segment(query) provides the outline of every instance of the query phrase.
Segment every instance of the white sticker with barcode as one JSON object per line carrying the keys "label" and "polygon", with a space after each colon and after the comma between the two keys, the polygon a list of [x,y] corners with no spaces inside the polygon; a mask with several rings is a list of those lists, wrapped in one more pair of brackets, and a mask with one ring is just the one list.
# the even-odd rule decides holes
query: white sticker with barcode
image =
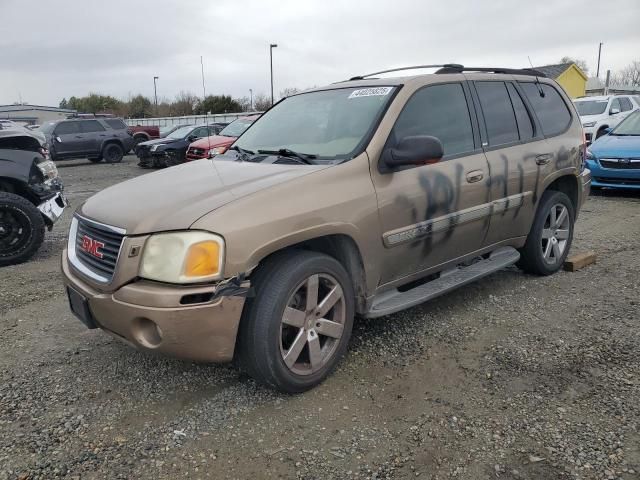
{"label": "white sticker with barcode", "polygon": [[355,98],[371,96],[383,96],[387,95],[392,91],[392,87],[377,87],[373,88],[369,88],[356,90],[351,93],[348,98],[350,99]]}

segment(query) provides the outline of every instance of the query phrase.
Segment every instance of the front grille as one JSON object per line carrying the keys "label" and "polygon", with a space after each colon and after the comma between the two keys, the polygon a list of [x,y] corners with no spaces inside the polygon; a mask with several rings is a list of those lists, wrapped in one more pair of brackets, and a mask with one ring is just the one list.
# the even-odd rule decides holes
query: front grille
{"label": "front grille", "polygon": [[594,180],[600,183],[612,184],[619,185],[623,185],[640,186],[640,179],[622,179],[614,178],[594,177]]}
{"label": "front grille", "polygon": [[605,168],[616,169],[621,169],[640,170],[640,158],[635,159],[601,159],[600,162],[601,166]]}
{"label": "front grille", "polygon": [[[110,281],[114,273],[119,252],[124,237],[125,236],[112,230],[81,218],[78,218],[77,234],[75,240],[76,247],[75,250],[78,260],[86,267],[94,273]],[[96,255],[89,253],[86,248],[87,244],[91,245],[91,242],[99,242]]]}

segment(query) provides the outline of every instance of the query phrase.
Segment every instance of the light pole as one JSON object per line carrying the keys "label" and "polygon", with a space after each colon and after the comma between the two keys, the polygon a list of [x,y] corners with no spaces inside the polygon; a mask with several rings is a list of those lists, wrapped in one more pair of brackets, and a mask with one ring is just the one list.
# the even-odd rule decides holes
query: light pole
{"label": "light pole", "polygon": [[156,82],[159,78],[158,76],[154,76],[153,78],[154,84],[154,97],[155,111],[156,117],[158,114],[158,108],[157,95],[157,91]]}
{"label": "light pole", "polygon": [[598,67],[596,70],[596,78],[600,77],[600,55],[602,52],[602,43],[601,41],[599,46],[598,44]]}
{"label": "light pole", "polygon": [[253,111],[253,90],[251,89],[249,89],[250,93],[250,111]]}
{"label": "light pole", "polygon": [[273,63],[272,56],[273,48],[275,48],[279,45],[275,44],[270,44],[270,67],[271,87],[271,105],[275,104],[274,103],[273,80]]}

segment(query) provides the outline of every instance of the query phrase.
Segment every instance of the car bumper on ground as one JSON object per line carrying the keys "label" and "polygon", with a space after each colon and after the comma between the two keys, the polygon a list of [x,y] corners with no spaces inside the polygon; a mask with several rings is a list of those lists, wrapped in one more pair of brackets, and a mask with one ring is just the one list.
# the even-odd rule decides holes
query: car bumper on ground
{"label": "car bumper on ground", "polygon": [[591,170],[592,180],[592,186],[597,187],[605,187],[629,189],[640,189],[640,168],[605,168],[596,160],[587,160],[587,167]]}
{"label": "car bumper on ground", "polygon": [[[175,357],[201,362],[227,362],[232,360],[239,323],[245,299],[243,295],[215,296],[207,302],[195,304],[181,304],[187,298],[213,291],[211,287],[187,287],[167,285],[149,281],[139,281],[125,285],[111,293],[98,291],[79,277],[70,266],[66,249],[62,256],[62,267],[63,279],[73,313],[89,328],[100,328],[138,349],[166,354]],[[247,291],[249,285],[246,281],[241,290]]]}

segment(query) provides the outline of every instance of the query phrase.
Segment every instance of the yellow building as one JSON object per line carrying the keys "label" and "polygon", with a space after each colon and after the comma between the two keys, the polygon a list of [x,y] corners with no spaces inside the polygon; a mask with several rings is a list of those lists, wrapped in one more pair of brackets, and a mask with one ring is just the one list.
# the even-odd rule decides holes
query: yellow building
{"label": "yellow building", "polygon": [[537,67],[534,68],[544,73],[547,77],[552,78],[560,84],[571,98],[575,98],[585,96],[587,76],[575,63],[565,63],[563,64],[549,65]]}

